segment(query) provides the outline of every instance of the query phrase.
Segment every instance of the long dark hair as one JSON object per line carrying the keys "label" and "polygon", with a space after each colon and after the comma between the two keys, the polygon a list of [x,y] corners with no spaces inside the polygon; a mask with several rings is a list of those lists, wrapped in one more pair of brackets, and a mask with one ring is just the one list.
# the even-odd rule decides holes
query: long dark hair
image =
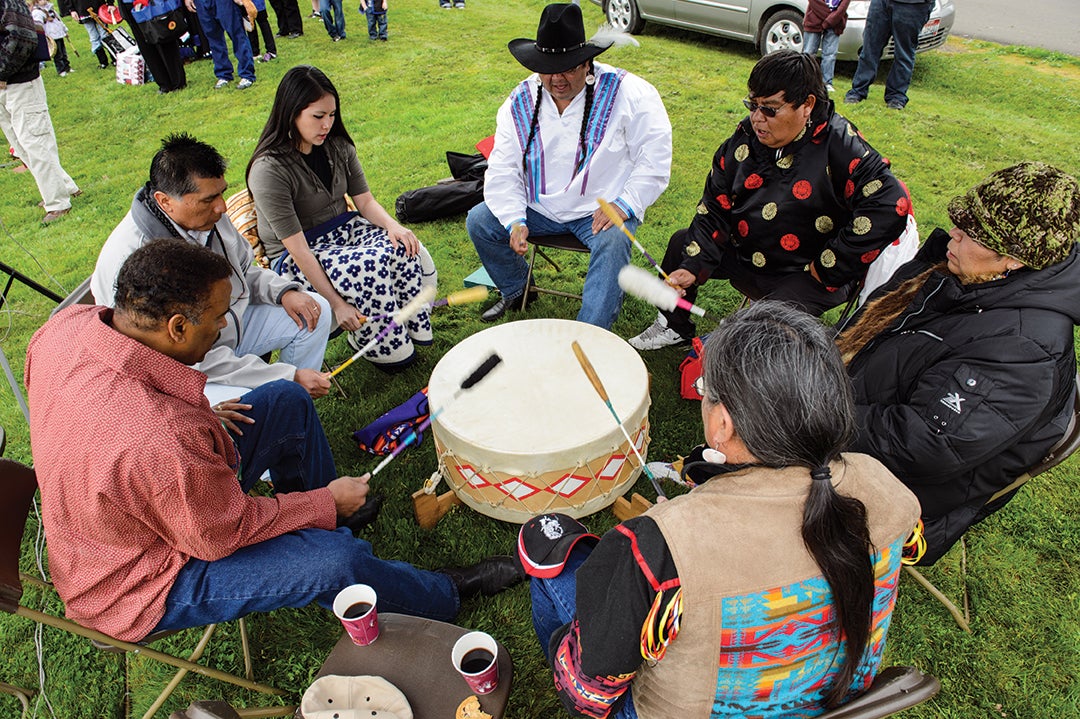
{"label": "long dark hair", "polygon": [[[578,160],[575,173],[579,170],[586,158],[586,131],[593,104],[594,94],[594,83],[587,82],[585,88],[585,105],[579,133],[579,141]],[[522,171],[528,173],[527,162],[528,153],[538,128],[539,116],[543,93],[543,86],[538,80],[536,90],[536,100],[528,137],[522,155]],[[587,63],[586,74],[595,78],[595,66],[591,58]]]}
{"label": "long dark hair", "polygon": [[334,97],[337,108],[336,118],[329,132],[330,137],[341,137],[353,146],[353,141],[345,127],[340,99],[335,86],[320,69],[308,65],[300,65],[292,68],[284,75],[278,86],[270,114],[245,172],[245,182],[254,161],[262,155],[282,153],[299,148],[300,139],[295,130],[295,120],[305,108],[328,94]]}
{"label": "long dark hair", "polygon": [[779,301],[760,301],[728,317],[709,337],[704,353],[704,398],[712,404],[722,403],[730,414],[736,433],[760,464],[771,467],[805,466],[813,480],[803,509],[802,538],[830,586],[845,645],[845,660],[825,699],[827,707],[835,706],[846,696],[867,646],[871,628],[874,585],[871,542],[864,504],[857,499],[838,494],[831,483],[829,466],[849,443],[855,432],[853,392],[838,350],[818,320]]}

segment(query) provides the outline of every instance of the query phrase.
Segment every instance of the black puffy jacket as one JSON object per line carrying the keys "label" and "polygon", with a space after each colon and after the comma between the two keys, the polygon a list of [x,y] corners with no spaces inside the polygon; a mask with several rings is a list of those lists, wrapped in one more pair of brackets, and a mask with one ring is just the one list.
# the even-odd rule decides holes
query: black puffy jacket
{"label": "black puffy jacket", "polygon": [[[859,433],[853,449],[876,457],[918,495],[929,548],[922,564],[933,564],[969,527],[1006,503],[1007,497],[985,507],[988,498],[1040,461],[1067,429],[1076,369],[1073,326],[1080,323],[1080,258],[1075,244],[1067,260],[1040,270],[1020,270],[1000,280],[965,286],[951,275],[933,272],[907,309],[853,358],[848,367],[854,384]],[[900,268],[875,297],[944,260],[949,236],[939,228],[931,235],[915,259]]]}

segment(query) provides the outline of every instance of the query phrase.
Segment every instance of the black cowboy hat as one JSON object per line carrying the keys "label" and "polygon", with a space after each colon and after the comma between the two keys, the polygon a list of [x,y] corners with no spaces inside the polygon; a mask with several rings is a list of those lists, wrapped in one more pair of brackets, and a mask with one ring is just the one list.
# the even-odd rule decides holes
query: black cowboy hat
{"label": "black cowboy hat", "polygon": [[534,72],[545,74],[555,74],[567,71],[604,52],[611,44],[593,44],[586,41],[583,21],[580,7],[573,4],[556,3],[548,5],[543,10],[538,27],[536,41],[522,38],[509,41],[508,47],[512,55],[525,67]]}

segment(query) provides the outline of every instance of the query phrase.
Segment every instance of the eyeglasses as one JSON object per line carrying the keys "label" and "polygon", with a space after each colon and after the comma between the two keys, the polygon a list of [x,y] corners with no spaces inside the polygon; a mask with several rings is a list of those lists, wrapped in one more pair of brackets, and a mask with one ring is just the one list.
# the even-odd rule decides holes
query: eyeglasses
{"label": "eyeglasses", "polygon": [[754,102],[748,97],[742,100],[742,102],[748,111],[752,114],[756,111],[760,111],[767,118],[774,118],[783,107],[783,104],[779,107],[774,107],[758,104]]}

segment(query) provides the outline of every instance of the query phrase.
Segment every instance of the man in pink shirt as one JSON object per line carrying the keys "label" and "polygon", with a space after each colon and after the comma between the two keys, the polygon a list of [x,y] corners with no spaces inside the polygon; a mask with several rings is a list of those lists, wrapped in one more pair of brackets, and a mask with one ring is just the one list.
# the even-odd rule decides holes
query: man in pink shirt
{"label": "man in pink shirt", "polygon": [[[370,544],[351,534],[375,513],[366,509],[368,477],[339,477],[309,394],[298,384],[285,380],[264,384],[233,403],[211,409],[202,392],[207,377],[193,368],[216,341],[230,307],[230,266],[222,256],[182,240],[158,240],[134,251],[117,278],[116,307],[73,307],[57,314],[36,333],[28,348],[25,375],[30,399],[32,448],[41,493],[52,577],[70,618],[123,640],[138,641],[154,630],[185,628],[313,601],[329,608],[337,590],[360,581],[376,588],[380,610],[448,620],[456,616],[462,597],[498,592],[520,578],[509,557],[488,559],[473,567],[432,572],[375,557]],[[274,497],[249,496],[247,492],[268,468],[273,479]]]}

